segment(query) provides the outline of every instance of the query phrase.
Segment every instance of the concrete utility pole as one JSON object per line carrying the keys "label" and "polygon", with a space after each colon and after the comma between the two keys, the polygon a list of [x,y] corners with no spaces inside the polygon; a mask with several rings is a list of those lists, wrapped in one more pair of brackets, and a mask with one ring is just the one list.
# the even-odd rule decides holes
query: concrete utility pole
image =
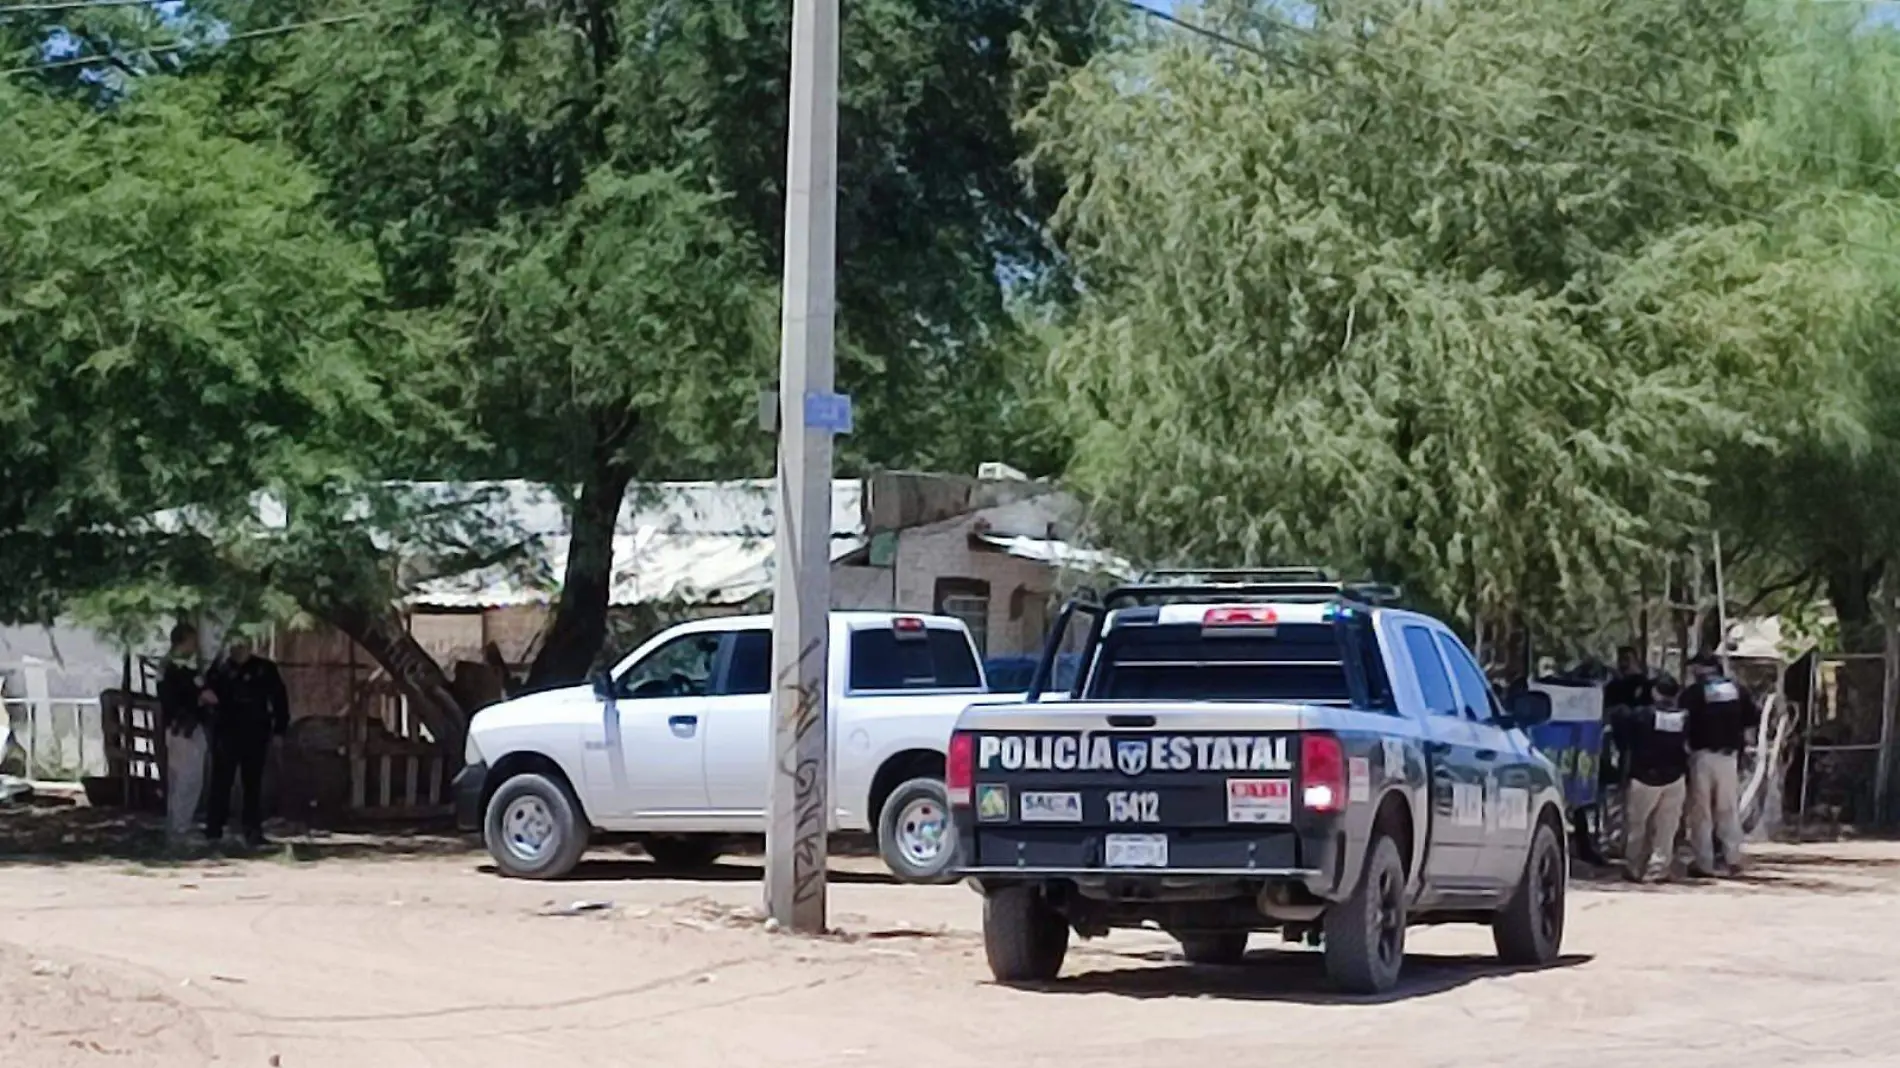
{"label": "concrete utility pole", "polygon": [[826,896],[828,749],[827,671],[829,641],[832,433],[849,430],[848,402],[833,394],[839,0],[793,0],[787,199],[780,383],[773,637],[773,761],[766,848],[765,893],[768,915],[788,930],[816,934],[826,930]]}

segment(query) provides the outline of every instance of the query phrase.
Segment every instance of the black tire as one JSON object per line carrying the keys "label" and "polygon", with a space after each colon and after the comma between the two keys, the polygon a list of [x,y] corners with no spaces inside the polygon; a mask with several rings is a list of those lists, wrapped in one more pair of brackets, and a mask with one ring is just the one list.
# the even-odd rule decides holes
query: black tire
{"label": "black tire", "polygon": [[[880,855],[890,870],[900,881],[916,884],[940,884],[955,881],[957,865],[956,836],[946,789],[939,779],[920,776],[900,784],[886,799],[879,814],[878,837]],[[938,851],[931,853],[927,848],[934,841]]]}
{"label": "black tire", "polygon": [[1407,925],[1406,875],[1396,843],[1381,833],[1373,839],[1357,886],[1347,899],[1328,908],[1323,921],[1323,950],[1327,976],[1336,987],[1349,994],[1380,995],[1394,988],[1401,974]]}
{"label": "black tire", "polygon": [[722,842],[715,835],[660,835],[643,839],[643,849],[656,864],[669,869],[688,871],[707,868],[714,864],[722,854]]}
{"label": "black tire", "polygon": [[484,816],[484,841],[501,874],[513,878],[540,880],[558,879],[570,873],[579,863],[589,844],[590,826],[581,813],[580,805],[563,784],[542,774],[526,773],[514,776],[502,784],[491,797]]}
{"label": "black tire", "polygon": [[1493,923],[1494,940],[1499,958],[1509,965],[1535,967],[1551,964],[1560,954],[1564,927],[1567,874],[1558,837],[1549,825],[1540,822],[1534,835],[1525,870],[1515,891]]}
{"label": "black tire", "polygon": [[1180,941],[1184,959],[1192,964],[1218,966],[1235,965],[1243,962],[1249,941],[1249,932],[1220,932],[1181,936]]}
{"label": "black tire", "polygon": [[993,977],[1004,984],[1046,982],[1054,979],[1059,973],[1068,949],[1070,930],[1068,923],[1047,901],[1039,887],[1032,885],[1012,885],[995,889],[985,894],[983,928],[986,955]]}

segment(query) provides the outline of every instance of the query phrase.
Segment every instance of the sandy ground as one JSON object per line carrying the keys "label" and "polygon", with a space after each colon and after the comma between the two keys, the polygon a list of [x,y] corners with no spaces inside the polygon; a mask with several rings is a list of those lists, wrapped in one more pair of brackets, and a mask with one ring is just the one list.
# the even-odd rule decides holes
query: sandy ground
{"label": "sandy ground", "polygon": [[270,858],[171,865],[143,855],[0,858],[0,1060],[7,1067],[270,1065],[362,1068],[659,1065],[1043,1065],[1140,1066],[1224,1064],[1600,1065],[1615,1057],[1647,1065],[1900,1064],[1900,1015],[1893,1012],[1900,961],[1900,845],[1866,844],[1776,850],[1746,883],[1661,889],[1579,884],[1572,899],[1566,960],[1543,972],[1503,972],[1489,958],[1488,933],[1459,927],[1415,931],[1407,983],[1398,996],[1371,1002],[1326,994],[1315,954],[1256,939],[1251,961],[1237,969],[1189,969],[1161,935],[1123,934],[1073,950],[1061,982],[1037,991],[1008,990],[989,984],[978,935],[979,900],[969,889],[889,886],[869,861],[841,860],[831,908],[842,935],[817,941],[767,933],[750,916],[759,896],[755,865],[738,861],[697,882],[660,878],[644,860],[600,855],[574,881],[553,885],[502,881],[479,858],[440,841],[395,858],[372,844],[326,838]]}

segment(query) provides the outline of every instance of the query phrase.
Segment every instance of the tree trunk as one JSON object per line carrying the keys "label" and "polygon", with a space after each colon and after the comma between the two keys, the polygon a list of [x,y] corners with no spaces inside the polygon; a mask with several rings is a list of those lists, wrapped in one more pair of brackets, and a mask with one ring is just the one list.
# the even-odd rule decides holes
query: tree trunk
{"label": "tree trunk", "polygon": [[1873,596],[1884,574],[1884,564],[1876,563],[1870,566],[1861,561],[1842,558],[1829,563],[1826,578],[1827,595],[1836,614],[1840,632],[1842,651],[1851,653],[1878,652],[1882,647],[1882,633],[1874,611]]}
{"label": "tree trunk", "polygon": [[402,687],[411,708],[441,747],[446,758],[454,765],[462,756],[469,715],[455,694],[446,673],[428,652],[411,636],[394,611],[369,609],[357,606],[332,606],[317,614],[354,640]]}
{"label": "tree trunk", "polygon": [[529,671],[526,686],[532,689],[583,682],[606,640],[613,565],[613,541],[621,506],[632,477],[624,465],[610,458],[595,461],[571,514],[571,538],[561,593],[541,648]]}

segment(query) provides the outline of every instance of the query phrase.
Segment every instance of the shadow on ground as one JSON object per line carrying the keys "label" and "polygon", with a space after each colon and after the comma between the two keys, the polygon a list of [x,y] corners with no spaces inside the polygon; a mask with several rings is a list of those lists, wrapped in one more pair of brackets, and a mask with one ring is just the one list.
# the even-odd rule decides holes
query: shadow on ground
{"label": "shadow on ground", "polygon": [[1099,969],[1033,987],[1039,992],[1054,994],[1102,994],[1139,999],[1200,998],[1324,1005],[1382,1004],[1444,993],[1480,980],[1576,967],[1595,959],[1588,954],[1567,955],[1544,967],[1510,967],[1489,956],[1408,954],[1400,986],[1385,995],[1347,996],[1328,989],[1321,954],[1309,951],[1255,950],[1241,964],[1232,966],[1201,966],[1185,964],[1173,950],[1114,955],[1125,959],[1165,962],[1161,967]]}
{"label": "shadow on ground", "polygon": [[1747,867],[1742,874],[1717,877],[1690,877],[1679,863],[1676,874],[1671,880],[1636,884],[1626,881],[1620,867],[1598,867],[1576,863],[1572,870],[1572,883],[1595,892],[1612,894],[1703,893],[1724,887],[1769,892],[1847,895],[1883,890],[1884,884],[1900,878],[1900,858],[1880,857],[1860,857],[1775,851],[1772,846],[1750,853]]}
{"label": "shadow on ground", "polygon": [[477,845],[444,824],[347,827],[320,830],[274,820],[266,829],[274,844],[260,851],[247,851],[233,843],[214,849],[196,843],[179,850],[167,845],[161,818],[147,813],[70,804],[37,802],[0,808],[0,865],[50,865],[118,862],[157,867],[173,867],[242,858],[312,861],[385,857],[445,856],[472,853]]}
{"label": "shadow on ground", "polygon": [[[459,834],[448,822],[400,825],[380,824],[316,829],[277,820],[266,826],[272,844],[254,852],[231,842],[215,849],[196,844],[175,851],[166,843],[162,820],[153,814],[41,801],[0,808],[0,866],[118,863],[154,868],[179,868],[237,860],[274,860],[301,863],[443,857],[487,858],[476,836]],[[752,859],[752,863],[721,863],[689,871],[660,867],[639,853],[637,846],[624,846],[633,856],[615,856],[613,844],[602,846],[570,876],[570,881],[632,881],[665,880],[716,882],[756,881],[762,877],[759,843],[735,842],[731,856]],[[845,884],[888,884],[896,881],[883,872],[833,871],[828,881]],[[876,856],[874,847],[856,837],[840,837],[832,854],[837,857]],[[493,867],[484,863],[479,870],[493,874]]]}
{"label": "shadow on ground", "polygon": [[[600,856],[582,861],[563,882],[626,882],[649,881],[714,882],[755,882],[762,880],[763,868],[753,864],[720,863],[689,869],[663,866],[643,857],[622,857]],[[895,878],[881,871],[840,870],[834,867],[828,872],[827,883],[834,885],[899,885]],[[478,869],[485,874],[496,874],[496,870],[491,864],[484,864]]]}

